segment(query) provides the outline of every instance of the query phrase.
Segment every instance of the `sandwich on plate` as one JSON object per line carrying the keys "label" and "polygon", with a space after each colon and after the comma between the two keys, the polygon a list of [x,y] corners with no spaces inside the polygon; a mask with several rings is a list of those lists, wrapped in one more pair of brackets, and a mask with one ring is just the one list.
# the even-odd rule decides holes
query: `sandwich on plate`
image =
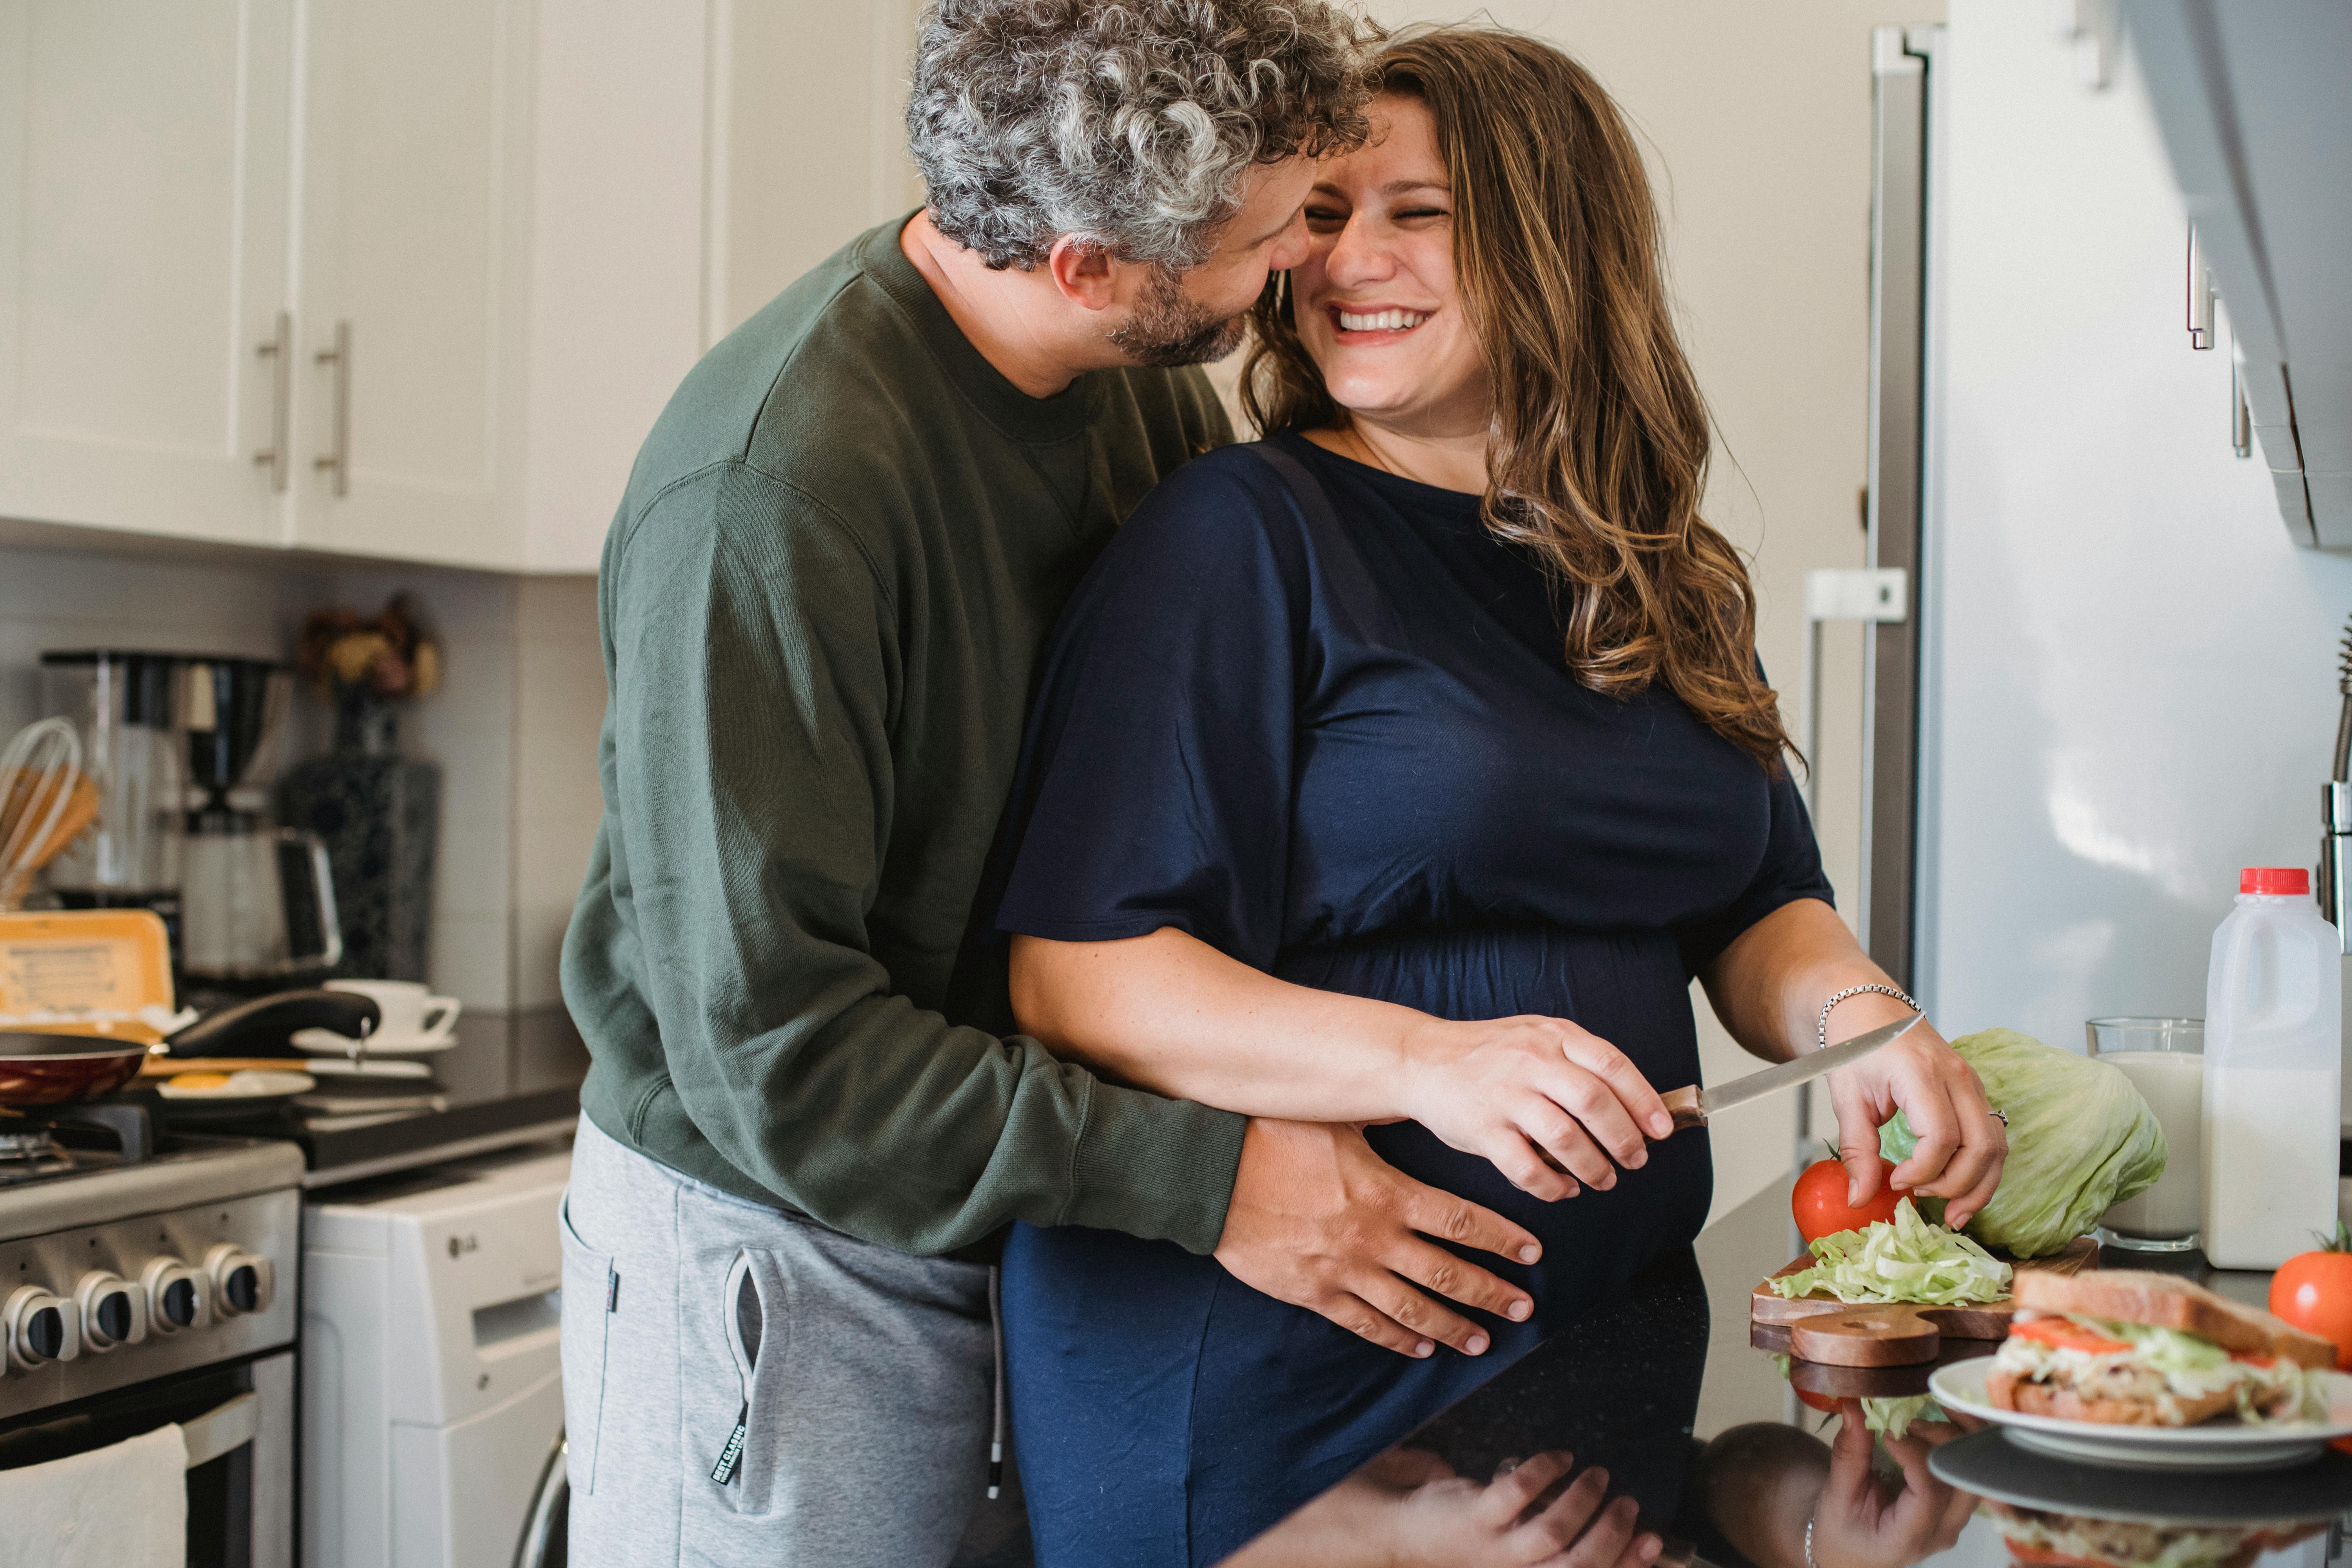
{"label": "sandwich on plate", "polygon": [[2179,1427],[2229,1418],[2249,1424],[2281,1424],[2326,1415],[2324,1379],[2315,1374],[2334,1363],[2333,1344],[2263,1311],[2231,1301],[2183,1278],[2144,1270],[2099,1270],[2071,1277],[2021,1269],[2012,1287],[2020,1310],[1987,1375],[1987,1399],[1998,1408],[2100,1424]]}
{"label": "sandwich on plate", "polygon": [[2328,1521],[2231,1524],[2112,1521],[1989,1502],[1985,1506],[2016,1562],[2035,1568],[2247,1568],[2263,1552],[2278,1550],[2325,1531]]}

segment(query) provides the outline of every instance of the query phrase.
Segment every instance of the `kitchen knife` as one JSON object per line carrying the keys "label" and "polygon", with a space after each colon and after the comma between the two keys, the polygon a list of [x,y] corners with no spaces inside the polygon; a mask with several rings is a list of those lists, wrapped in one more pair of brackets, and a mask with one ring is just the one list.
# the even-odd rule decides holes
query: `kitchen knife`
{"label": "kitchen knife", "polygon": [[1704,1125],[1714,1114],[1811,1080],[1852,1064],[1904,1035],[1924,1016],[1915,1012],[1908,1018],[1877,1028],[1834,1046],[1807,1053],[1788,1061],[1717,1087],[1685,1086],[1666,1092],[1661,1097],[1677,1129]]}

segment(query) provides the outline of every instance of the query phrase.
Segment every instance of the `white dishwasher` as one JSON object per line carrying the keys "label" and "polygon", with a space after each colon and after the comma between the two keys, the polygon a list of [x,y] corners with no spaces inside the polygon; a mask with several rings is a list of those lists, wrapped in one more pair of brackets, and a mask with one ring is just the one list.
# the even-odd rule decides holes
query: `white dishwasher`
{"label": "white dishwasher", "polygon": [[302,1561],[310,1568],[511,1568],[539,1484],[562,1433],[558,1210],[570,1163],[569,1151],[488,1156],[323,1194],[306,1205],[303,1218],[300,1433]]}

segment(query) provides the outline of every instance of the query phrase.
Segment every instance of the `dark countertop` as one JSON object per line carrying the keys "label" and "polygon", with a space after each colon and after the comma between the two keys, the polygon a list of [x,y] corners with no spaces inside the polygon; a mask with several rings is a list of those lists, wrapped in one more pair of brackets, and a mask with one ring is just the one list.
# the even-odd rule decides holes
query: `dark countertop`
{"label": "dark countertop", "polygon": [[[1927,1423],[1900,1441],[1866,1447],[1862,1405],[1810,1408],[1769,1352],[1751,1346],[1748,1300],[1754,1284],[1800,1253],[1784,1179],[1707,1228],[1692,1249],[1651,1270],[1629,1300],[1597,1311],[1504,1370],[1476,1393],[1229,1561],[1236,1568],[1432,1561],[1461,1563],[1529,1561],[1480,1546],[1470,1511],[1479,1486],[1429,1487],[1434,1463],[1474,1484],[1496,1476],[1498,1465],[1549,1451],[1573,1452],[1576,1470],[1605,1467],[1610,1494],[1634,1497],[1644,1525],[1669,1537],[1668,1567],[1686,1558],[1727,1568],[1805,1568],[1804,1521],[1813,1516],[1818,1568],[2000,1568],[2013,1559],[2004,1534],[2062,1528],[2070,1555],[2124,1568],[2166,1557],[2166,1568],[2240,1568],[2265,1550],[2274,1563],[2326,1568],[2329,1520],[2352,1508],[2352,1458],[2332,1452],[2305,1467],[2255,1476],[2101,1469],[2029,1453],[1998,1436]],[[2236,1299],[2263,1302],[2267,1275],[2210,1273],[2191,1253],[2173,1264]],[[1451,1505],[1458,1515],[1436,1532],[1445,1545],[1428,1558],[1395,1553],[1398,1537],[1426,1527]],[[1924,1389],[1925,1368],[1886,1370],[1890,1394]],[[1949,1485],[1937,1472],[1978,1479],[1995,1501]],[[2208,1538],[2186,1555],[2178,1540],[2191,1521]],[[2108,1267],[2152,1267],[2146,1257],[2107,1253]]]}
{"label": "dark countertop", "polygon": [[[587,1053],[566,1012],[559,1005],[499,1015],[467,1014],[459,1019],[456,1047],[421,1059],[433,1067],[434,1085],[395,1082],[397,1089],[436,1088],[445,1108],[407,1112],[380,1120],[316,1117],[290,1104],[243,1114],[173,1107],[172,1124],[187,1130],[286,1139],[302,1147],[310,1170],[304,1186],[314,1189],[445,1160],[568,1135],[578,1119],[578,1092],[588,1066]],[[349,1080],[321,1077],[320,1091],[337,1089]]]}

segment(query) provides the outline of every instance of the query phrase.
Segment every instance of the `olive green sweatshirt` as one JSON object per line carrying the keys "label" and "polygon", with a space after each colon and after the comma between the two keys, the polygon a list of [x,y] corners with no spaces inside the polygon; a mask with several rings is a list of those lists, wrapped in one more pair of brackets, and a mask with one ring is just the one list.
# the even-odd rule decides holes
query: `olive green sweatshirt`
{"label": "olive green sweatshirt", "polygon": [[1149,487],[1191,455],[1231,438],[1227,420],[1199,370],[1095,371],[1050,399],[1025,396],[972,348],[897,244],[903,219],[868,232],[796,282],[702,359],[645,442],[604,552],[599,609],[610,699],[599,748],[604,815],[562,954],[563,995],[593,1057],[583,1108],[603,1131],[671,1168],[748,1199],[796,1211],[851,1236],[919,1254],[967,1247],[1013,1219],[1111,1228],[1211,1251],[1222,1229],[1241,1141],[1242,1118],[1103,1082],[1024,1037],[999,1037],[947,1015],[949,982],[1019,750],[1034,661],[1075,580]]}

